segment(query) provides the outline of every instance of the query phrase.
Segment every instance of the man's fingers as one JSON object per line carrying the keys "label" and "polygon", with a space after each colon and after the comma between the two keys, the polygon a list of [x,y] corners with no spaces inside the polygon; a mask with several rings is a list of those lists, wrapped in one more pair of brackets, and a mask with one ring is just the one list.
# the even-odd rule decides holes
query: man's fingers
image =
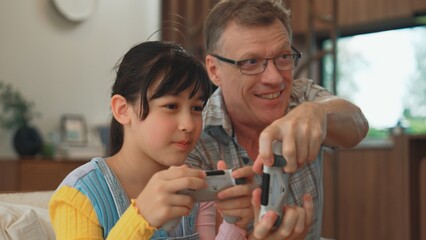
{"label": "man's fingers", "polygon": [[306,212],[306,216],[305,223],[308,227],[312,225],[313,224],[314,214],[314,208],[312,196],[309,194],[305,194],[304,197],[303,208],[304,208]]}
{"label": "man's fingers", "polygon": [[277,214],[271,211],[268,211],[260,220],[259,218],[261,203],[261,190],[260,188],[256,188],[252,193],[252,203],[254,214],[254,220],[255,226],[253,232],[253,234],[254,238],[259,239],[263,239],[269,235],[271,230],[272,230],[275,222],[278,216]]}
{"label": "man's fingers", "polygon": [[290,141],[286,141],[286,144],[283,144],[283,156],[286,160],[287,163],[284,169],[285,172],[290,173],[295,172],[297,168],[296,155],[296,144],[294,141],[288,140]]}
{"label": "man's fingers", "polygon": [[297,148],[296,151],[296,156],[297,166],[303,166],[306,162],[308,157],[309,151],[309,138],[308,138],[303,135],[302,136],[298,136],[296,139]]}
{"label": "man's fingers", "polygon": [[262,174],[263,170],[263,164],[264,166],[263,161],[264,161],[260,155],[258,155],[252,167],[254,172],[258,174]]}
{"label": "man's fingers", "polygon": [[261,189],[259,188],[257,188],[253,190],[252,195],[252,204],[254,212],[254,216],[255,224],[258,219],[259,214],[260,210],[261,200]]}
{"label": "man's fingers", "polygon": [[317,157],[318,153],[320,152],[321,144],[323,142],[318,142],[316,139],[312,138],[311,138],[309,146],[309,150],[308,161],[310,162],[314,161]]}
{"label": "man's fingers", "polygon": [[263,162],[263,164],[267,166],[271,166],[274,164],[274,160],[272,150],[272,142],[277,139],[282,139],[281,132],[280,134],[280,130],[277,126],[273,125],[269,126],[263,130],[259,137],[259,154],[260,158]]}
{"label": "man's fingers", "polygon": [[285,213],[283,219],[283,221],[278,231],[280,236],[285,239],[291,235],[294,229],[298,219],[298,212],[295,208],[289,207],[285,207]]}
{"label": "man's fingers", "polygon": [[305,211],[305,209],[299,207],[299,208],[294,209],[296,210],[298,214],[298,218],[297,219],[296,224],[293,231],[294,233],[294,234],[298,235],[302,233],[305,229],[306,228],[305,223],[306,216]]}
{"label": "man's fingers", "polygon": [[262,239],[266,237],[270,232],[273,228],[274,224],[277,219],[278,215],[274,212],[272,211],[268,211],[257,223],[253,231],[253,233],[254,237],[258,239]]}
{"label": "man's fingers", "polygon": [[287,205],[284,209],[284,214],[282,222],[278,229],[274,231],[274,224],[278,216],[275,212],[269,211],[259,220],[259,215],[261,203],[261,189],[257,188],[252,193],[252,205],[254,209],[255,221],[255,226],[251,240],[252,239],[262,239],[266,238],[271,239],[301,239],[306,236],[313,221],[314,209],[313,200],[310,194],[304,194],[303,207],[297,206],[291,207]]}

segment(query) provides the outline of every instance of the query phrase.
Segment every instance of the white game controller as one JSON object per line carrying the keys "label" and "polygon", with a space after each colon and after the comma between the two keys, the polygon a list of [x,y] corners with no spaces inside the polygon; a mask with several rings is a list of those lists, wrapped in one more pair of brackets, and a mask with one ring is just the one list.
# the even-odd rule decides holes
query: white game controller
{"label": "white game controller", "polygon": [[259,220],[269,211],[274,211],[279,215],[274,225],[274,229],[281,225],[283,216],[283,208],[285,201],[287,197],[289,180],[288,182],[288,174],[283,171],[283,167],[286,165],[286,161],[282,155],[282,142],[278,141],[274,141],[272,144],[272,149],[274,156],[274,165],[271,167],[265,166],[263,167],[262,184],[261,207],[259,216]]}
{"label": "white game controller", "polygon": [[[198,190],[187,189],[178,192],[178,193],[192,196],[195,202],[200,202],[213,201],[217,200],[217,193],[223,190],[236,185],[245,184],[246,182],[244,178],[234,179],[232,176],[232,169],[225,170],[215,170],[205,171],[206,175],[206,179],[208,187]],[[161,227],[161,228],[167,231],[174,229],[180,221],[181,217],[170,220]],[[224,216],[225,221],[232,224],[239,220],[236,217]]]}

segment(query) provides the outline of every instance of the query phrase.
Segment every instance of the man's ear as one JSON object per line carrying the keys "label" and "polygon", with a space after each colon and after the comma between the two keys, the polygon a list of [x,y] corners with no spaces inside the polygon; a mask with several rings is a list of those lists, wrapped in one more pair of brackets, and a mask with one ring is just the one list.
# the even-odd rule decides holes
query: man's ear
{"label": "man's ear", "polygon": [[206,64],[206,68],[211,81],[213,82],[213,84],[219,87],[221,85],[220,78],[218,75],[219,74],[217,66],[217,60],[212,56],[207,54],[205,62]]}
{"label": "man's ear", "polygon": [[130,106],[128,104],[126,99],[122,96],[118,94],[112,96],[110,101],[110,105],[113,116],[117,121],[123,125],[128,124],[130,121],[130,117],[129,110]]}

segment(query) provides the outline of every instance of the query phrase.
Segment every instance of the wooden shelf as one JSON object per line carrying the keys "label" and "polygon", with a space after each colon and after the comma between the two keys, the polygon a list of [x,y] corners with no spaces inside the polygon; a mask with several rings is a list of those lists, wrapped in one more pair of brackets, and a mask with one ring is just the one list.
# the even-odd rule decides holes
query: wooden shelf
{"label": "wooden shelf", "polygon": [[[366,0],[338,0],[338,16],[337,16],[339,28],[342,30],[349,28],[368,26],[372,24],[385,24],[389,22],[394,22],[403,19],[411,18],[417,13],[422,13],[426,11],[426,1],[422,0],[378,0],[374,1]],[[294,34],[308,34],[308,8],[309,10],[308,0],[283,0],[292,12],[292,26]],[[315,9],[318,15],[330,15],[332,12],[332,0],[327,0],[323,1],[314,1],[316,4]],[[326,30],[327,26],[317,22],[316,27],[317,30],[322,31]]]}
{"label": "wooden shelf", "polygon": [[88,161],[71,160],[61,159],[63,160],[43,159],[21,159],[17,160],[3,159],[0,162],[0,191],[8,191],[12,192],[17,191],[32,191],[55,190],[60,183],[66,176],[70,172],[74,169],[86,163]]}
{"label": "wooden shelf", "polygon": [[394,136],[392,147],[387,145],[382,148],[375,146],[371,148],[365,147],[343,150],[337,150],[333,152],[326,152],[324,164],[324,181],[325,197],[324,204],[323,237],[348,240],[355,239],[371,240],[380,239],[394,240],[405,239],[426,239],[425,231],[421,226],[426,222],[425,207],[425,194],[423,181],[426,177],[426,135],[412,136],[408,135]]}

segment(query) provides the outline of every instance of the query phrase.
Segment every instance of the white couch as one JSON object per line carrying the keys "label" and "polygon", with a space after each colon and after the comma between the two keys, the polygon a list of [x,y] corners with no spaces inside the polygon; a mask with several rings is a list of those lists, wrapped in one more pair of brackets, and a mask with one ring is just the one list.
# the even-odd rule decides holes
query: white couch
{"label": "white couch", "polygon": [[[41,192],[11,193],[6,193],[0,194],[0,225],[1,229],[0,234],[0,240],[55,240],[55,235],[52,226],[51,227],[48,211],[48,203],[54,191],[43,191]],[[321,238],[321,240],[333,240],[326,238]]]}
{"label": "white couch", "polygon": [[54,191],[42,191],[38,192],[12,193],[4,193],[0,194],[0,240],[18,240],[23,239],[27,240],[36,239],[50,239],[55,240],[55,235],[52,226],[51,227],[48,211],[48,203],[53,192]]}

